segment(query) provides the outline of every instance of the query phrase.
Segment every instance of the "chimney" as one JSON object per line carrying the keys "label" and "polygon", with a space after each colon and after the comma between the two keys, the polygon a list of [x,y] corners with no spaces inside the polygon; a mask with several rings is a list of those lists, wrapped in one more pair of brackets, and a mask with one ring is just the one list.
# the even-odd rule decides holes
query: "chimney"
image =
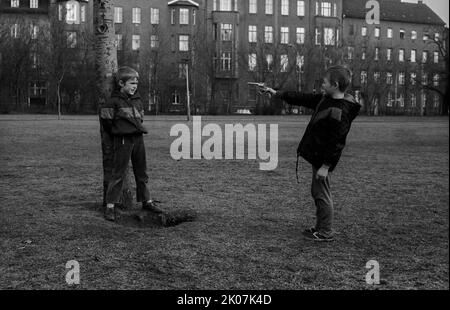
{"label": "chimney", "polygon": [[418,0],[418,4],[423,4],[423,0]]}

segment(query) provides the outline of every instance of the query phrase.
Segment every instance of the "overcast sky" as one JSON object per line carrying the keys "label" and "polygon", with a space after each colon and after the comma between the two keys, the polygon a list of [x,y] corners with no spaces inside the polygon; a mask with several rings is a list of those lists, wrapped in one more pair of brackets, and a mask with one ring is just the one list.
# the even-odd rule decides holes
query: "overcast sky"
{"label": "overcast sky", "polygon": [[[423,0],[423,2],[429,6],[435,13],[437,13],[446,24],[449,25],[449,0]],[[401,0],[404,2],[408,2],[417,3],[417,0]]]}

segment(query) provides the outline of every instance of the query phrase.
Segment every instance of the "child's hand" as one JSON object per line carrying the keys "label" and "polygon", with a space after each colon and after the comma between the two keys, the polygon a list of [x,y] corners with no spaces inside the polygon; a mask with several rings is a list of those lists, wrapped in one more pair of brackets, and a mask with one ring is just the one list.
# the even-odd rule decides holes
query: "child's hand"
{"label": "child's hand", "polygon": [[260,89],[258,89],[260,93],[267,94],[269,94],[271,96],[276,94],[276,91],[273,89],[269,87],[262,85],[257,87]]}
{"label": "child's hand", "polygon": [[316,178],[318,179],[322,178],[324,179],[328,176],[329,166],[325,165],[322,165],[320,169],[317,172]]}

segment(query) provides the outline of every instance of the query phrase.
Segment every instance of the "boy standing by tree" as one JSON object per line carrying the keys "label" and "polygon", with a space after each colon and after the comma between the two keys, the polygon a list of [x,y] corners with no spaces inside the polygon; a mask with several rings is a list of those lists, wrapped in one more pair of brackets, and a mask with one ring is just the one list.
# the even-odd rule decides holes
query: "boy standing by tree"
{"label": "boy standing by tree", "polygon": [[114,155],[112,177],[106,192],[106,199],[105,219],[112,221],[116,221],[114,205],[118,203],[129,162],[131,157],[137,189],[136,197],[138,202],[142,202],[143,209],[156,213],[162,213],[162,211],[156,207],[155,202],[150,199],[150,193],[148,187],[148,180],[145,149],[143,136],[147,131],[142,124],[144,115],[143,105],[137,92],[138,80],[139,76],[137,71],[129,67],[122,67],[118,69],[115,81],[117,89],[113,91],[110,99],[105,106],[101,107],[100,112],[100,118],[101,124],[106,132],[112,136],[114,148]]}
{"label": "boy standing by tree", "polygon": [[346,142],[346,138],[352,122],[358,114],[361,107],[352,96],[345,93],[351,82],[351,72],[343,66],[332,66],[327,71],[322,83],[323,94],[308,94],[292,91],[280,92],[268,87],[260,86],[260,91],[274,96],[285,101],[289,104],[308,107],[314,111],[297,150],[297,158],[301,156],[312,165],[312,177],[311,192],[316,208],[316,226],[303,231],[303,235],[309,240],[320,241],[330,241],[334,240],[332,228],[333,216],[333,203],[330,188],[330,174],[337,165]]}

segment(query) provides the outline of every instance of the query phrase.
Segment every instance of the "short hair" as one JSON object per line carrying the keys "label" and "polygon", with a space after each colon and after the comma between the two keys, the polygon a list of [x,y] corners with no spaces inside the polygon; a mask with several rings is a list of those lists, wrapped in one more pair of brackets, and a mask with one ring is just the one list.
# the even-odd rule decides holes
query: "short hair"
{"label": "short hair", "polygon": [[132,68],[127,66],[123,66],[118,69],[115,80],[116,82],[116,86],[119,86],[119,81],[126,82],[131,79],[138,78],[139,78],[139,74],[136,70]]}
{"label": "short hair", "polygon": [[329,67],[326,72],[326,77],[328,78],[331,85],[335,85],[337,82],[340,92],[344,92],[347,90],[351,83],[351,71],[346,67],[341,65],[337,65],[335,66]]}

